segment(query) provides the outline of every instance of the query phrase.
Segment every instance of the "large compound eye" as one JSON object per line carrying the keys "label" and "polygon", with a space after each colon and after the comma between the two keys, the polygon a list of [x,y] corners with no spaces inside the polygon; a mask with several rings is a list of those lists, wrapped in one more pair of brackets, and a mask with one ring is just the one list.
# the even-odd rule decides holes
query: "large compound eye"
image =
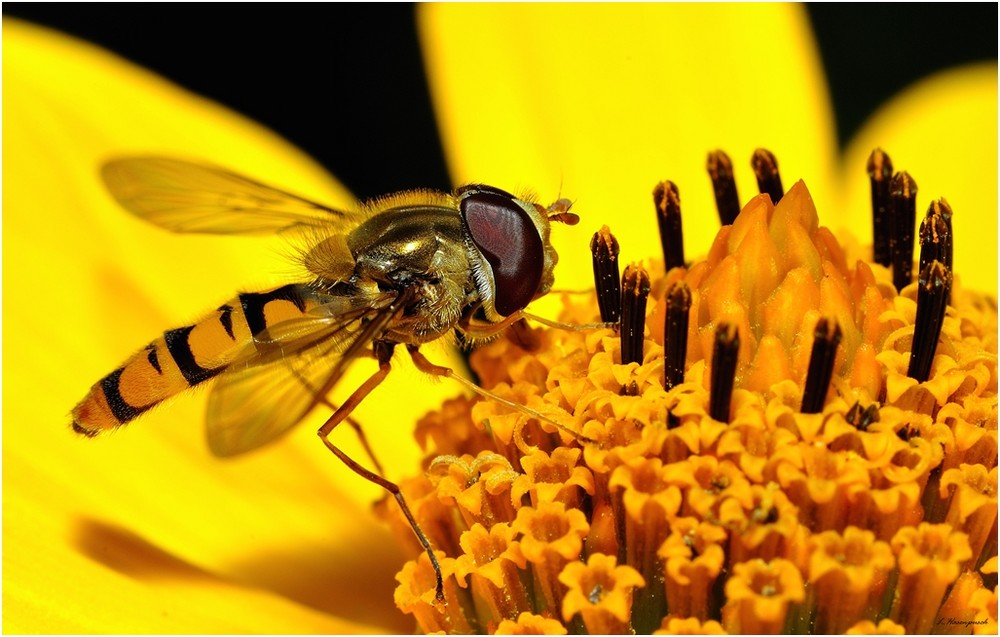
{"label": "large compound eye", "polygon": [[544,261],[544,253],[542,241],[538,231],[524,209],[515,202],[511,196],[492,188],[482,188],[462,198],[460,208],[464,220],[473,241],[485,257],[492,269],[496,286],[494,306],[498,314],[506,317],[527,306],[537,292],[541,279]]}

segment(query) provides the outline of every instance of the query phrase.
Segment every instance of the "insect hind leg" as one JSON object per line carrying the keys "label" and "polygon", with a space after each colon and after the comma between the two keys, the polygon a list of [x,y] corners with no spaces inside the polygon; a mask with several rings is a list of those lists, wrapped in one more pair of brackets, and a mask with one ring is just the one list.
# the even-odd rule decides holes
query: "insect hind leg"
{"label": "insect hind leg", "polygon": [[[384,477],[382,470],[375,459],[359,426],[349,418],[354,409],[386,378],[391,369],[390,361],[393,347],[392,343],[377,341],[374,344],[375,354],[379,364],[379,369],[351,394],[348,398],[316,432],[326,447],[350,469],[363,478],[383,488],[393,496],[428,556],[435,572],[436,582],[436,597],[439,602],[444,603],[443,580],[440,566],[429,541],[422,531],[407,504],[398,485]],[[344,421],[352,422],[361,437],[363,443],[377,466],[377,473],[370,470],[360,464],[335,445],[329,438],[334,429]]]}

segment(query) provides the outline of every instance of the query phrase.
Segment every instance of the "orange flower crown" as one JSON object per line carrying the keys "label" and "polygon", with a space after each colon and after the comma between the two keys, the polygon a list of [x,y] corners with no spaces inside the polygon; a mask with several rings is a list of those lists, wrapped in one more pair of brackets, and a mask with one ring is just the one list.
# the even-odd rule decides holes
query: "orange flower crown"
{"label": "orange flower crown", "polygon": [[426,473],[401,483],[416,519],[435,549],[444,580],[444,604],[435,598],[435,573],[395,505],[380,509],[417,557],[400,572],[395,603],[427,632],[590,633],[929,632],[962,626],[991,634],[997,628],[997,300],[963,290],[952,275],[951,209],[945,200],[933,202],[916,230],[916,183],[906,172],[894,174],[888,155],[877,149],[869,160],[875,231],[873,258],[852,258],[820,220],[805,183],[798,181],[785,193],[773,154],[760,150],[751,161],[761,190],[740,211],[729,157],[712,152],[708,164],[723,225],[704,259],[688,264],[684,258],[678,189],[670,181],[655,187],[654,200],[664,246],[664,265],[628,266],[619,280],[617,242],[606,226],[593,236],[596,299],[565,298],[564,322],[580,324],[600,319],[616,326],[592,331],[525,328],[472,353],[471,364],[483,387],[560,423],[560,429],[490,400],[454,399],[420,421],[415,436],[428,452]]}

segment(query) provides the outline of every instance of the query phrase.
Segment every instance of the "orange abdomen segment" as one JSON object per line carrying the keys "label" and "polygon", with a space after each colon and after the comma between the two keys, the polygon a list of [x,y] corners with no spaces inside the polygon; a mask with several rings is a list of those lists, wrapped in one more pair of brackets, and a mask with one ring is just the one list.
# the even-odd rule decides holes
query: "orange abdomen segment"
{"label": "orange abdomen segment", "polygon": [[224,371],[253,342],[253,338],[269,326],[304,314],[309,300],[315,297],[311,289],[301,285],[290,285],[265,293],[244,293],[195,324],[167,331],[93,386],[86,397],[72,410],[73,430],[89,437],[124,425],[164,400],[205,381]]}

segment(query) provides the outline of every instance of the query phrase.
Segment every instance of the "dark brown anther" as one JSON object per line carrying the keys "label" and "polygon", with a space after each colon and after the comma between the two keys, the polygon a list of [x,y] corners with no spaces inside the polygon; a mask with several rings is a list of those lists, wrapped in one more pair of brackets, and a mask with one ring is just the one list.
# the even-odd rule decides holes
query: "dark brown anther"
{"label": "dark brown anther", "polygon": [[867,171],[870,178],[873,226],[873,261],[888,268],[891,264],[890,237],[890,202],[889,187],[893,172],[893,166],[890,158],[881,148],[876,148],[871,154],[867,163]]}
{"label": "dark brown anther", "polygon": [[803,395],[801,411],[808,414],[821,412],[825,403],[827,392],[831,381],[837,348],[841,339],[842,333],[835,321],[825,318],[819,318],[814,331],[814,339]]}
{"label": "dark brown anther", "polygon": [[927,382],[940,335],[952,283],[952,273],[942,262],[934,260],[920,272],[917,299],[917,304],[911,353],[907,375],[920,382]]}
{"label": "dark brown anther", "polygon": [[897,437],[901,440],[905,442],[920,436],[920,430],[913,423],[907,422],[902,425],[896,432]]}
{"label": "dark brown anther", "polygon": [[866,431],[870,425],[879,421],[880,417],[877,403],[873,403],[864,409],[857,400],[847,413],[845,419],[860,431]]}
{"label": "dark brown anther", "polygon": [[672,181],[665,181],[660,183],[654,188],[653,195],[665,264],[665,268],[668,272],[675,267],[683,267],[685,263],[681,214],[679,192],[677,187]]}
{"label": "dark brown anther", "polygon": [[773,204],[777,204],[783,196],[784,192],[776,159],[773,153],[765,149],[760,148],[754,151],[751,162],[752,168],[757,180],[760,192],[769,194]]}
{"label": "dark brown anther", "polygon": [[739,350],[739,335],[737,327],[733,324],[724,322],[718,325],[716,331],[710,382],[710,416],[717,421],[729,423],[730,418],[730,408],[733,389],[734,389]]}
{"label": "dark brown anther", "polygon": [[689,315],[692,299],[690,289],[685,282],[681,281],[674,284],[669,290],[666,296],[666,314],[664,338],[664,388],[668,390],[684,382],[684,377],[688,335]]}
{"label": "dark brown anther", "polygon": [[671,407],[667,412],[667,431],[675,429],[681,425],[681,421],[679,416],[675,415]]}
{"label": "dark brown anther", "polygon": [[619,391],[619,395],[624,396],[638,396],[640,393],[638,383],[634,380],[630,380],[629,382],[622,386]]}
{"label": "dark brown anther", "polygon": [[722,225],[732,225],[740,211],[740,204],[731,160],[727,154],[719,149],[708,154],[707,169],[711,178],[719,217]]}
{"label": "dark brown anther", "polygon": [[643,358],[645,313],[648,295],[650,291],[650,279],[644,268],[637,264],[632,264],[626,267],[622,281],[621,316],[620,328],[621,348],[621,364],[627,364],[634,362],[641,363]]}
{"label": "dark brown anther", "polygon": [[616,239],[605,224],[594,236],[590,242],[597,299],[602,322],[609,323],[616,323],[619,319],[621,312],[621,282],[618,263],[619,245]]}
{"label": "dark brown anther", "polygon": [[917,184],[907,172],[903,171],[893,176],[890,185],[890,247],[894,286],[899,291],[912,282],[912,273],[914,242],[914,232],[916,224],[916,197],[918,189]]}

